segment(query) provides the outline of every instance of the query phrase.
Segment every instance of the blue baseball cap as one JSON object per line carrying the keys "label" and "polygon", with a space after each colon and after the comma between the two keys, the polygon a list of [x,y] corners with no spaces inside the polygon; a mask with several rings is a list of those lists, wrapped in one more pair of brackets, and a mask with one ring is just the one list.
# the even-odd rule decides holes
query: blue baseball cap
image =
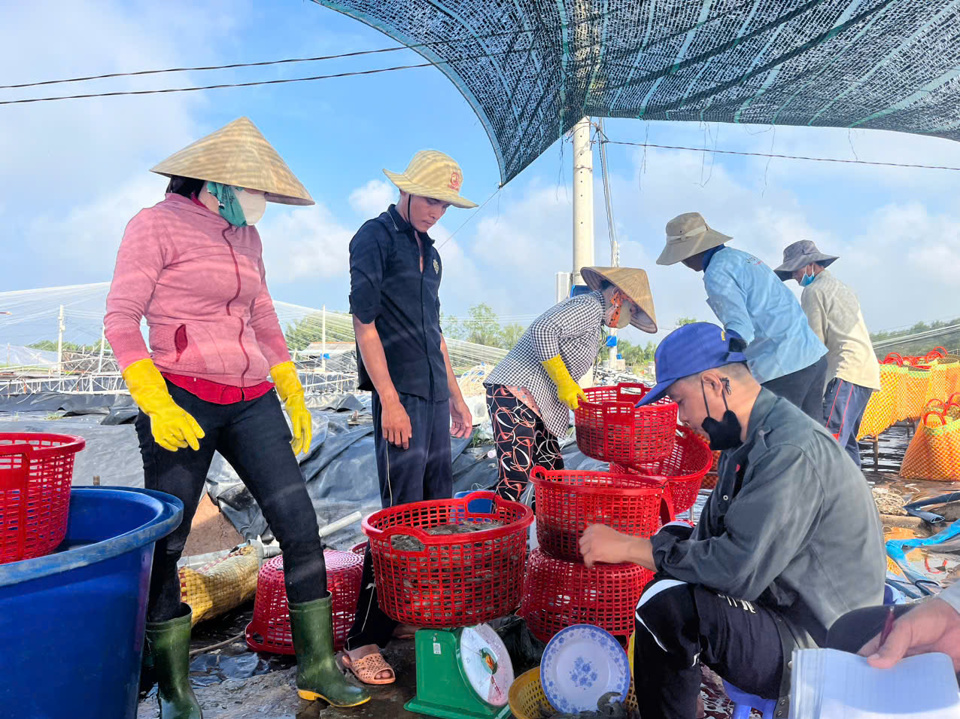
{"label": "blue baseball cap", "polygon": [[685,325],[675,330],[660,343],[655,352],[655,359],[657,384],[636,406],[645,406],[663,398],[672,384],[681,379],[711,369],[738,362],[746,363],[747,359],[742,350],[746,344],[737,334],[710,323],[698,322]]}

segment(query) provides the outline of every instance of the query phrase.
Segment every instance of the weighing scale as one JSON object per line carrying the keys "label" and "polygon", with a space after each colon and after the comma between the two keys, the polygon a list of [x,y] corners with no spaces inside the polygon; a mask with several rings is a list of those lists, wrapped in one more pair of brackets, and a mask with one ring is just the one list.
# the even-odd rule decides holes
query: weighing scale
{"label": "weighing scale", "polygon": [[417,675],[417,696],[404,706],[408,711],[448,719],[506,719],[511,713],[508,703],[508,693],[514,679],[512,663],[505,646],[495,631],[485,624],[454,629],[419,629],[415,635]]}

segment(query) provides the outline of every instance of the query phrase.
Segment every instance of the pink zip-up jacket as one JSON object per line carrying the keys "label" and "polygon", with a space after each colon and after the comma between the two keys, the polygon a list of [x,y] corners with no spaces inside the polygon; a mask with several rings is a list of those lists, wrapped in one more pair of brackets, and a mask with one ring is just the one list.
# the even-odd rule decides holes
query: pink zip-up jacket
{"label": "pink zip-up jacket", "polygon": [[[168,194],[163,201],[138,213],[127,225],[118,253],[116,267],[106,305],[105,332],[121,369],[150,356],[160,371],[196,377],[231,386],[248,387],[264,382],[271,367],[291,359],[265,280],[260,236],[254,227],[235,228],[217,214],[178,194]],[[150,353],[141,334],[140,323],[145,316],[149,330]]]}

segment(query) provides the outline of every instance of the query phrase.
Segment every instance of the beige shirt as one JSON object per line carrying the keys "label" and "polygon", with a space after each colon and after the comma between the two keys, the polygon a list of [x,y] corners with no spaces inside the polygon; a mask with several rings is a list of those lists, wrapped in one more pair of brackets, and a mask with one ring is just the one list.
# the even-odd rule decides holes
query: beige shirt
{"label": "beige shirt", "polygon": [[804,288],[801,298],[801,305],[813,331],[828,348],[827,381],[838,378],[854,384],[876,390],[880,389],[879,365],[855,293],[848,287],[835,278],[828,270],[822,270],[813,283]]}

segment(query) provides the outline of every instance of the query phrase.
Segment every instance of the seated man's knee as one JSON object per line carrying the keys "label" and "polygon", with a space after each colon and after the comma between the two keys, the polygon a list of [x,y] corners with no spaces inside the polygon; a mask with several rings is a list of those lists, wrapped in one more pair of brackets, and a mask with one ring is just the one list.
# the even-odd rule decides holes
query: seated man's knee
{"label": "seated man's knee", "polygon": [[[875,606],[857,609],[844,614],[830,627],[826,642],[826,647],[856,654],[865,644],[882,631],[889,609],[885,606]],[[900,605],[895,608],[895,615],[899,616],[911,607],[907,605]]]}
{"label": "seated man's knee", "polygon": [[649,637],[662,651],[673,652],[684,647],[684,639],[689,633],[691,624],[698,622],[692,585],[672,579],[661,579],[653,582],[645,589],[636,609],[636,628],[639,648],[642,636]]}

